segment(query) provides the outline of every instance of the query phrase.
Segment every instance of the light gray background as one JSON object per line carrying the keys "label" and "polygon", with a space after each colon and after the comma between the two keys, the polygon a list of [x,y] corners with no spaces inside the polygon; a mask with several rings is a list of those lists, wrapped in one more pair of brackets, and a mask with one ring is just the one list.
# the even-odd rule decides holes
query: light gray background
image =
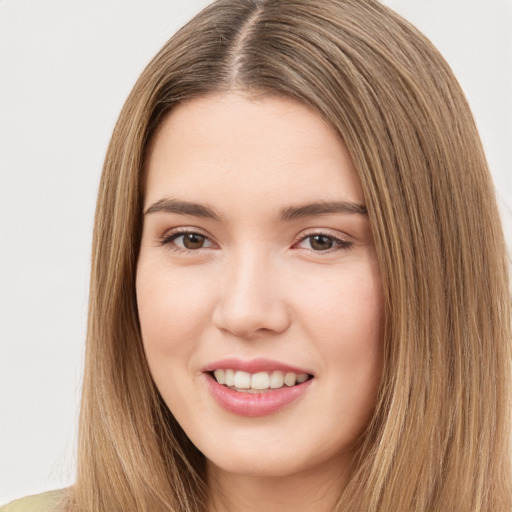
{"label": "light gray background", "polygon": [[[82,369],[87,306],[90,245],[95,197],[103,158],[118,113],[137,76],[167,38],[208,1],[193,0],[0,0],[0,504],[23,495],[66,486],[73,482],[76,420]],[[500,197],[509,245],[512,239],[512,0],[385,0],[426,33],[445,55],[462,84],[477,120]]]}

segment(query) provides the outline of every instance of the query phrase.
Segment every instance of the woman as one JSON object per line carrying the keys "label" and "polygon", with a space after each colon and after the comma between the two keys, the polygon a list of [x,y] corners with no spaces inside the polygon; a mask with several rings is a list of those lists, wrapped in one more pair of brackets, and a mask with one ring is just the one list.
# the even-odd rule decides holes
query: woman
{"label": "woman", "polygon": [[507,511],[511,509],[508,418],[510,317],[506,253],[490,179],[476,129],[463,96],[445,61],[421,34],[376,1],[219,1],[203,11],[169,41],[141,75],[120,116],[106,158],[96,213],[86,367],[82,400],[77,484],[57,497],[60,510],[216,511],[227,510],[410,511]]}

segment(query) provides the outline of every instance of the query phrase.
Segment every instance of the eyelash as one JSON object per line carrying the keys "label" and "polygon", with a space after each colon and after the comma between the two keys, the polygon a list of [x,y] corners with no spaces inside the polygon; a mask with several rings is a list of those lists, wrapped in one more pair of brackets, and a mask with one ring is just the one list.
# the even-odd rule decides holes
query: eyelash
{"label": "eyelash", "polygon": [[325,254],[329,254],[337,250],[346,250],[350,249],[353,245],[353,243],[345,239],[336,236],[330,233],[320,231],[316,231],[303,236],[292,245],[295,247],[310,238],[310,245],[313,237],[323,237],[329,239],[335,247],[332,247],[326,250],[315,250],[311,248],[307,249],[309,251],[315,254],[321,255]]}
{"label": "eyelash", "polygon": [[[199,249],[188,249],[179,247],[174,243],[177,238],[187,235],[197,235],[211,242],[211,239],[207,236],[197,231],[189,229],[179,229],[179,228],[167,233],[164,236],[160,241],[159,244],[169,250],[173,251],[187,254],[191,254],[197,251]],[[203,250],[203,247],[199,248]]]}
{"label": "eyelash", "polygon": [[[165,234],[163,238],[159,241],[159,245],[166,248],[171,251],[186,254],[192,254],[201,249],[208,249],[211,247],[201,247],[197,249],[188,249],[177,246],[174,242],[179,238],[186,235],[198,235],[213,244],[213,243],[209,237],[197,231],[186,229],[177,229]],[[322,231],[315,231],[300,238],[293,243],[292,248],[296,247],[303,242],[314,237],[324,237],[332,241],[333,245],[337,246],[336,248],[332,247],[325,250],[315,250],[311,248],[305,249],[316,255],[330,254],[335,250],[347,250],[354,246],[352,242]]]}

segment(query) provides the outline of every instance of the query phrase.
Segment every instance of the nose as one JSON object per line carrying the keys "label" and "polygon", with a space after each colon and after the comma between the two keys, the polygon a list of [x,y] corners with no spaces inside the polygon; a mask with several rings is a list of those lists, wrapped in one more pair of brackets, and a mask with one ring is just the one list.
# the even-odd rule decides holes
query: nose
{"label": "nose", "polygon": [[284,296],[285,284],[277,269],[273,266],[268,257],[246,254],[226,263],[226,271],[222,277],[220,297],[213,314],[213,323],[218,329],[244,339],[249,339],[263,335],[273,335],[284,332],[290,326],[290,313]]}

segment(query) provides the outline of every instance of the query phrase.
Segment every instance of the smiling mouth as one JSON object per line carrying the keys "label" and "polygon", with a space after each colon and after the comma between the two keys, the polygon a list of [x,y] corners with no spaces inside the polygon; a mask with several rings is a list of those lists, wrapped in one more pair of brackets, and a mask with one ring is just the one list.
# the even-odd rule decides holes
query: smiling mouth
{"label": "smiling mouth", "polygon": [[262,393],[274,390],[293,387],[301,384],[313,378],[311,374],[303,373],[298,374],[293,372],[273,371],[266,371],[254,373],[249,373],[244,371],[229,369],[217,369],[208,373],[220,384],[228,388],[239,392],[250,393]]}

